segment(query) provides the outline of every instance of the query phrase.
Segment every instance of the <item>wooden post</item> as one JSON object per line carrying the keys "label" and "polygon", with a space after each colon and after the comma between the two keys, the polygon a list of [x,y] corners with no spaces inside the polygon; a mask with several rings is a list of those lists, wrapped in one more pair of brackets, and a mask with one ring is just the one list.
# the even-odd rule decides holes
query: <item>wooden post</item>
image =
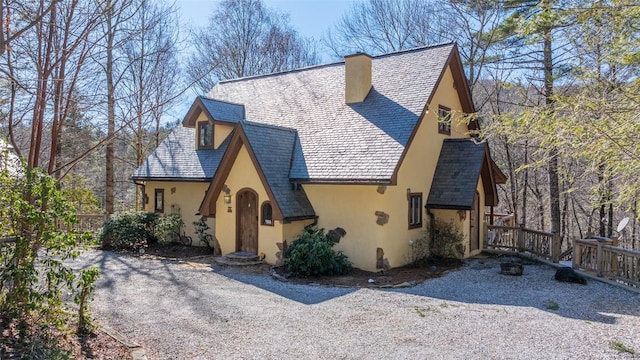
{"label": "wooden post", "polygon": [[554,263],[558,263],[560,258],[561,251],[560,234],[558,233],[553,233],[551,246],[552,246],[551,250],[552,254],[552,260]]}
{"label": "wooden post", "polygon": [[597,246],[596,257],[596,273],[598,277],[602,277],[603,260],[602,255],[602,246],[599,242],[595,245]]}
{"label": "wooden post", "polygon": [[519,228],[517,231],[517,244],[516,246],[518,251],[522,252],[526,249],[524,249],[525,239],[524,225],[522,224],[520,224]]}
{"label": "wooden post", "polygon": [[579,244],[578,246],[579,243],[577,243],[575,237],[572,241],[573,254],[572,259],[572,267],[573,269],[577,269],[577,267],[580,263],[580,252],[578,248]]}

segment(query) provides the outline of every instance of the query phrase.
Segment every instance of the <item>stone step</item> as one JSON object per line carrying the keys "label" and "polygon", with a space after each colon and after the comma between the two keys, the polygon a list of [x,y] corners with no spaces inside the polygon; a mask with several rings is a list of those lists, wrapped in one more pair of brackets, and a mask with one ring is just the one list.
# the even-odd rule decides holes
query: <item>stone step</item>
{"label": "stone step", "polygon": [[264,262],[258,258],[258,260],[254,261],[235,261],[230,259],[226,257],[216,257],[218,258],[214,258],[214,262],[220,265],[227,266],[233,266],[237,267],[250,266],[260,265],[264,264]]}
{"label": "stone step", "polygon": [[218,257],[213,260],[219,265],[232,266],[251,266],[265,264],[258,255],[248,252],[234,252],[222,257]]}
{"label": "stone step", "polygon": [[226,255],[224,257],[231,261],[238,262],[253,262],[260,261],[260,257],[254,253],[248,252],[235,252]]}

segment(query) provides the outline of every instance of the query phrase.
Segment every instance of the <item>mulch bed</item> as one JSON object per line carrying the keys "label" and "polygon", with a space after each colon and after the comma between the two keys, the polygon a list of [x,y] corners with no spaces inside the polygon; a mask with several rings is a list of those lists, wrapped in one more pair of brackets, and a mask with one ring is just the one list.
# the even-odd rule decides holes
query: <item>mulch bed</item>
{"label": "mulch bed", "polygon": [[412,286],[423,282],[429,279],[442,276],[446,272],[460,268],[464,262],[453,259],[430,259],[419,264],[412,264],[384,271],[376,272],[370,272],[354,268],[350,274],[337,276],[298,276],[294,277],[290,275],[286,267],[277,267],[273,269],[277,274],[287,278],[291,282],[299,284],[314,284],[327,286],[348,287],[369,287],[373,288],[386,287],[406,283]]}
{"label": "mulch bed", "polygon": [[[348,275],[334,276],[291,276],[285,266],[272,268],[277,274],[287,278],[289,282],[300,284],[313,284],[326,286],[347,287],[383,287],[407,283],[414,285],[429,279],[441,276],[448,271],[460,268],[463,264],[461,260],[440,258],[430,258],[418,263],[379,272],[370,272],[354,268]],[[180,261],[181,260],[191,261],[195,259],[199,262],[213,262],[212,252],[208,247],[188,246],[173,243],[168,245],[150,244],[143,253],[131,253],[131,255],[147,259]],[[270,266],[264,265],[246,268],[237,268],[238,272],[257,274],[265,274],[269,272]]]}

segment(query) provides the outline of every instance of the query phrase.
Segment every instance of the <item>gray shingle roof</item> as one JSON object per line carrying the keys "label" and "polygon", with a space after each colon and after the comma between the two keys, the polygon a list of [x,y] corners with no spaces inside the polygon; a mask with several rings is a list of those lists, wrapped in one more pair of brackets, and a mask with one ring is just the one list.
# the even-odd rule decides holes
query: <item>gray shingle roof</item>
{"label": "gray shingle roof", "polygon": [[244,119],[244,106],[240,104],[237,104],[208,98],[203,96],[199,96],[198,99],[201,100],[206,110],[213,119],[221,121],[230,122],[237,122]]}
{"label": "gray shingle roof", "polygon": [[219,82],[207,96],[220,100],[244,104],[246,119],[262,123],[296,129],[299,137],[289,177],[295,180],[349,181],[360,180],[386,181],[390,180],[426,103],[434,89],[441,73],[453,49],[454,44],[444,44],[373,57],[372,64],[372,89],[363,103],[345,105],[344,92],[344,62],[331,64],[275,74]]}
{"label": "gray shingle roof", "polygon": [[477,144],[471,139],[445,139],[440,154],[427,201],[427,206],[435,208],[464,209],[466,210],[471,209],[476,191],[486,151],[486,143]]}
{"label": "gray shingle roof", "polygon": [[280,209],[284,218],[313,217],[315,213],[306,195],[302,189],[294,190],[289,179],[289,170],[295,142],[297,141],[297,132],[292,129],[242,121],[241,125],[262,171]]}
{"label": "gray shingle roof", "polygon": [[164,179],[169,180],[200,181],[211,180],[216,170],[229,143],[229,138],[217,149],[201,150],[195,150],[195,129],[178,126],[156,149],[152,154],[147,157],[143,163],[132,175],[132,179],[137,180],[144,180],[149,179],[160,180]]}

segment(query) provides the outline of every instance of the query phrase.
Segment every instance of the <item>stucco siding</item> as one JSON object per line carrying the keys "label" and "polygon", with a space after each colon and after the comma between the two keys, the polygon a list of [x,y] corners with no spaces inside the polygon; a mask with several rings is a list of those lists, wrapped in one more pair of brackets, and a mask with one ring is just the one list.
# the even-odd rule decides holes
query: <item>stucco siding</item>
{"label": "stucco siding", "polygon": [[[145,204],[144,211],[154,212],[154,200],[155,189],[164,189],[164,214],[179,213],[184,223],[183,231],[185,235],[190,236],[193,240],[194,245],[204,246],[204,244],[200,244],[192,222],[199,220],[201,216],[196,214],[209,184],[204,182],[167,182],[147,181],[145,187],[145,192],[148,197],[148,202]],[[215,226],[215,219],[208,219],[207,223],[211,228],[210,233],[213,234]]]}
{"label": "stucco siding", "polygon": [[[444,139],[452,137],[459,138],[468,137],[466,125],[459,121],[462,111],[462,107],[455,89],[451,70],[447,68],[416,132],[413,140],[398,171],[397,186],[389,186],[384,196],[387,201],[387,207],[392,215],[388,225],[383,226],[383,249],[386,257],[392,267],[402,266],[410,261],[410,248],[409,241],[422,237],[429,218],[424,207],[431,187],[432,181]],[[422,228],[409,229],[408,222],[408,192],[415,193],[422,193]],[[438,133],[438,105],[446,106],[452,110],[452,123],[451,136]],[[459,224],[462,228],[465,224]],[[468,229],[466,234],[468,240]]]}
{"label": "stucco siding", "polygon": [[[224,183],[229,188],[232,197],[231,204],[224,204],[224,192],[221,192],[219,196],[216,200],[216,235],[221,247],[222,255],[228,254],[236,251],[236,201],[238,192],[244,189],[251,189],[257,193],[258,197],[257,202],[258,206],[269,199],[266,191],[255,167],[245,146],[243,145],[238,154],[227,178]],[[278,250],[276,243],[282,241],[283,237],[283,224],[279,221],[274,221],[273,226],[261,225],[261,215],[258,208],[258,253],[264,253],[266,262],[273,264],[277,261],[276,254]]]}
{"label": "stucco siding", "polygon": [[318,185],[306,184],[304,189],[318,216],[318,226],[328,231],[337,227],[343,227],[347,233],[333,249],[344,252],[355,267],[374,272],[376,268],[376,249],[383,245],[381,226],[376,224],[376,211],[389,212],[385,205],[384,195],[380,194],[376,191],[377,186],[359,185]]}

